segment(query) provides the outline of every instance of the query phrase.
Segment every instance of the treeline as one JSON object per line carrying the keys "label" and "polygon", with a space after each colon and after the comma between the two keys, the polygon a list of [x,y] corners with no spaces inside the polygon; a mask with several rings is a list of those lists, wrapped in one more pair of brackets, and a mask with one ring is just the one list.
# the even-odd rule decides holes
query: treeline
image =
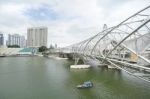
{"label": "treeline", "polygon": [[20,46],[18,45],[7,45],[8,48],[20,48]]}

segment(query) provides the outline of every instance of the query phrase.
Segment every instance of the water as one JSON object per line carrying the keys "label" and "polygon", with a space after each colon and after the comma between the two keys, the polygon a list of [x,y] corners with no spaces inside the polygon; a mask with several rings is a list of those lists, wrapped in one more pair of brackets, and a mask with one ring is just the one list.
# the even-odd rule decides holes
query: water
{"label": "water", "polygon": [[[83,70],[73,70],[69,68],[69,65],[73,63],[72,62],[65,60],[59,60],[49,59],[41,57],[8,57],[4,58],[0,58],[0,99],[150,99],[150,84],[133,77],[123,72],[115,70],[110,70],[106,68],[95,68]],[[90,80],[94,83],[94,87],[90,89],[84,89],[80,90],[76,88],[76,85],[88,80]]]}

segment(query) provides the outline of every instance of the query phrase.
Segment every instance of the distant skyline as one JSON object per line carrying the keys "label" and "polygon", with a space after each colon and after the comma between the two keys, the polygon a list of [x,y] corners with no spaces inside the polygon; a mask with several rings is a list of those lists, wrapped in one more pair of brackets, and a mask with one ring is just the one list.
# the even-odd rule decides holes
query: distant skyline
{"label": "distant skyline", "polygon": [[48,47],[52,44],[56,44],[60,47],[69,45],[78,42],[91,36],[102,30],[103,26],[103,24],[107,24],[109,26],[108,27],[116,25],[131,15],[149,5],[150,4],[150,0],[0,0],[0,31],[7,34],[15,34],[17,33],[26,36],[27,34],[27,28],[32,27],[44,26],[48,27]]}

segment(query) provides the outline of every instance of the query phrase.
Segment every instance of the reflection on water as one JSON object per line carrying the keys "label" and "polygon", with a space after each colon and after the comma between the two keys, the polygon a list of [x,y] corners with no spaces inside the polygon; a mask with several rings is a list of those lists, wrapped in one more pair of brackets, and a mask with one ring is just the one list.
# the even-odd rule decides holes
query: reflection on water
{"label": "reflection on water", "polygon": [[[133,77],[121,71],[108,69],[103,67],[103,68],[94,67],[90,69],[81,70],[79,69],[70,69],[69,67],[72,63],[71,61],[63,60],[59,60],[49,59],[41,57],[8,57],[4,58],[0,58],[0,99],[150,99],[150,84]],[[87,80],[91,80],[94,84],[94,87],[90,89],[84,89],[80,90],[76,88],[76,85],[80,84]]]}

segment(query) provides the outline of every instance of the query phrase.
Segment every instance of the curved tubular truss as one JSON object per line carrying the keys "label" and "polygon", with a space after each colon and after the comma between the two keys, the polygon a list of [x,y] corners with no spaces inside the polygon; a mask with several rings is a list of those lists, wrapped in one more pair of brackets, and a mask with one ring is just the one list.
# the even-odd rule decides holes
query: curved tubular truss
{"label": "curved tubular truss", "polygon": [[107,28],[106,28],[97,34],[85,40],[80,42],[64,48],[65,49],[70,50],[70,52],[86,57],[93,57],[98,60],[102,63],[106,63],[110,65],[110,64],[126,72],[144,80],[150,82],[150,33],[150,6],[147,6],[147,7],[139,11],[123,21],[119,24],[113,27]]}

